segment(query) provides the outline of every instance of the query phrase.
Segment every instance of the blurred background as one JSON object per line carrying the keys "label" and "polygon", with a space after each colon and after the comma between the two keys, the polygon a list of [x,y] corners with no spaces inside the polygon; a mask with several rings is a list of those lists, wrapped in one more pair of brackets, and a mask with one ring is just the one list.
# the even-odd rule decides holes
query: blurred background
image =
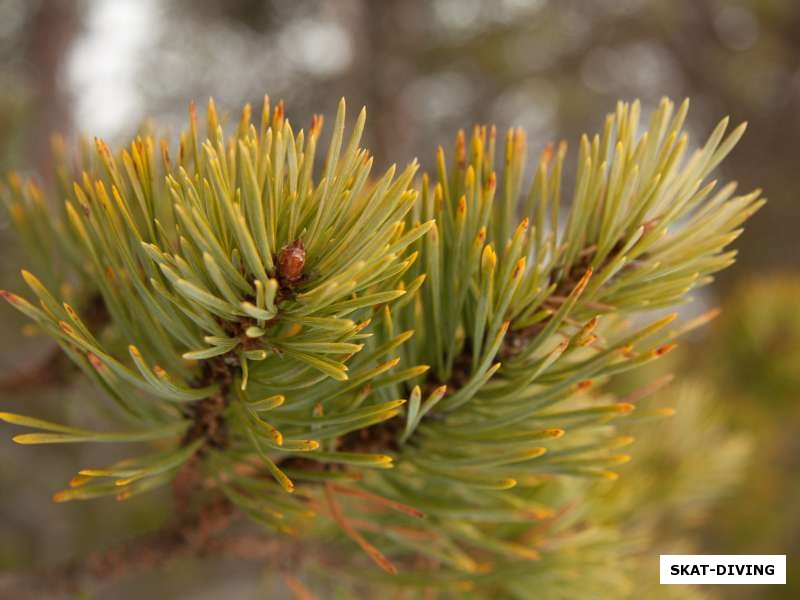
{"label": "blurred background", "polygon": [[[664,535],[700,552],[789,555],[789,585],[710,592],[725,598],[800,598],[800,335],[800,180],[797,175],[800,128],[800,2],[793,0],[251,0],[0,0],[0,171],[15,169],[49,178],[49,138],[56,130],[74,140],[81,132],[121,144],[150,118],[160,130],[179,132],[190,98],[202,103],[212,94],[220,107],[235,111],[246,100],[258,107],[264,94],[286,101],[290,119],[302,128],[314,112],[331,116],[340,96],[347,96],[350,114],[368,105],[366,147],[373,149],[378,167],[418,157],[429,168],[437,145],[450,143],[458,129],[481,121],[525,128],[533,157],[550,141],[566,138],[574,149],[580,132],[597,132],[617,99],[641,98],[646,112],[663,96],[692,98],[688,127],[698,142],[724,114],[750,123],[748,133],[723,166],[721,176],[739,181],[743,190],[761,186],[769,200],[736,242],[741,258],[697,302],[723,307],[723,316],[687,341],[665,367],[681,374],[676,388],[662,393],[666,405],[689,404],[693,427],[671,426],[685,452],[676,459],[651,442],[647,448],[650,471],[668,477],[689,458],[733,452],[736,459],[709,461],[708,470],[691,474],[695,492],[728,468],[724,489],[664,526]],[[50,564],[136,531],[152,529],[168,517],[157,494],[120,507],[112,502],[54,506],[48,498],[72,472],[91,461],[93,449],[15,449],[4,432],[0,439],[0,571]],[[235,597],[256,597],[273,584],[252,570],[235,577],[219,577],[209,568],[201,588],[180,568],[167,577],[137,582],[165,598],[215,598],[223,589]],[[34,384],[19,392],[0,388],[1,407],[54,418],[81,409],[93,389],[77,381],[55,386]],[[23,321],[3,307],[0,316],[0,379],[26,369],[48,350],[44,341],[24,336]],[[0,287],[20,290],[18,267],[25,262],[4,221],[0,223]],[[116,590],[114,598],[140,597],[140,588]]]}

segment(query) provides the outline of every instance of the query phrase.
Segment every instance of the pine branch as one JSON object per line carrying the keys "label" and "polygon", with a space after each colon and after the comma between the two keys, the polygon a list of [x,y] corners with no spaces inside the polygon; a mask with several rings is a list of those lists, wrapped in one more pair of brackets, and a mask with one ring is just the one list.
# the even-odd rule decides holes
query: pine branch
{"label": "pine branch", "polygon": [[[527,149],[524,134],[514,128],[499,145],[494,128],[476,127],[470,139],[459,132],[450,166],[440,147],[435,172],[414,185],[416,162],[373,178],[370,153],[359,147],[365,116],[363,110],[345,142],[345,105],[341,103],[321,170],[315,159],[323,119],[296,134],[279,103],[272,111],[266,98],[259,122],[245,105],[235,131],[226,137],[215,104],[209,101],[203,137],[193,103],[177,149],[146,135],[116,153],[97,139],[74,185],[64,184],[65,210],[54,215],[37,187],[12,176],[0,195],[42,278],[22,271],[35,301],[2,290],[0,296],[35,322],[118,406],[126,424],[120,431],[93,431],[11,413],[0,413],[0,420],[36,431],[14,437],[19,444],[158,441],[156,452],[81,471],[53,499],[61,501],[112,496],[121,501],[171,482],[181,515],[209,494],[268,529],[286,533],[308,528],[317,511],[332,518],[351,542],[392,575],[392,585],[424,587],[479,586],[488,594],[511,595],[526,587],[573,585],[576,564],[599,565],[625,555],[593,501],[596,487],[619,477],[615,466],[628,462],[629,425],[668,413],[643,406],[662,380],[617,399],[603,391],[604,382],[669,353],[678,337],[708,317],[675,326],[676,313],[645,321],[647,310],[676,306],[736,258],[728,246],[740,233],[742,223],[764,204],[759,191],[735,196],[735,183],[720,186],[708,177],[745,131],[742,124],[726,135],[726,118],[692,154],[683,126],[688,107],[664,99],[643,130],[638,102],[619,104],[600,134],[580,139],[573,198],[563,210],[562,175],[567,145],[545,148],[527,193],[523,193]],[[158,541],[165,549],[124,555],[132,565],[213,547],[203,510]],[[109,318],[101,333],[75,299],[92,293],[100,297]],[[64,285],[66,275],[80,282],[79,291]]]}

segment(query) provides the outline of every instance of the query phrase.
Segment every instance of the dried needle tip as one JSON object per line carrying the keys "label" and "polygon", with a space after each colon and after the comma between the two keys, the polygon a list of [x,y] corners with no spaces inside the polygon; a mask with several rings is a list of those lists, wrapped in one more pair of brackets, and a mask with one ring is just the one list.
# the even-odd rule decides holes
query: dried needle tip
{"label": "dried needle tip", "polygon": [[5,290],[0,290],[0,296],[10,304],[15,305],[19,303],[19,297],[14,294],[9,292]]}

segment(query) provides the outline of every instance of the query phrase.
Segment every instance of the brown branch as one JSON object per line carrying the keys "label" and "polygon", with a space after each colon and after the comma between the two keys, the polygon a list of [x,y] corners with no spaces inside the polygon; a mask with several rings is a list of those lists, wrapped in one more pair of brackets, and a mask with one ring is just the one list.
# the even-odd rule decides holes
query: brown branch
{"label": "brown branch", "polygon": [[[195,454],[178,472],[172,484],[175,518],[173,524],[151,535],[134,540],[124,545],[74,560],[56,568],[23,574],[0,575],[0,597],[25,599],[56,595],[72,595],[141,572],[157,568],[170,561],[181,558],[211,555],[234,555],[240,559],[242,555],[263,556],[269,552],[278,553],[277,542],[265,539],[259,547],[252,540],[220,539],[219,535],[227,529],[234,514],[233,505],[224,497],[214,496],[198,508],[194,508],[192,502],[202,490],[202,481],[197,467],[199,459]],[[261,547],[269,541],[269,546]]]}
{"label": "brown branch", "polygon": [[408,515],[417,518],[423,518],[425,513],[415,508],[370,492],[366,490],[351,487],[331,482],[329,485],[332,490],[341,494],[352,496],[365,500],[381,507],[391,509]]}
{"label": "brown branch", "polygon": [[75,560],[57,568],[20,575],[10,575],[0,576],[0,598],[39,598],[50,595],[73,594],[141,572],[155,568],[177,558],[206,555],[210,553],[223,551],[226,547],[212,540],[213,534],[226,527],[231,515],[231,506],[226,502],[215,501],[207,505],[193,518],[177,524],[154,534],[131,542],[120,547],[93,554],[83,559]]}
{"label": "brown branch", "polygon": [[97,589],[110,583],[161,567],[179,559],[216,557],[268,564],[278,569],[295,570],[299,563],[314,557],[322,558],[321,550],[289,536],[269,537],[250,533],[224,534],[234,515],[231,505],[226,501],[218,499],[204,506],[195,517],[153,534],[130,542],[120,547],[96,553],[55,568],[22,574],[0,575],[0,598],[13,598],[23,600],[75,594]]}
{"label": "brown branch", "polygon": [[344,515],[335,498],[332,486],[330,482],[326,482],[325,487],[325,493],[329,509],[332,517],[341,528],[345,534],[358,544],[373,561],[385,571],[393,575],[397,574],[397,570],[396,566],[358,532]]}
{"label": "brown branch", "polygon": [[72,365],[60,348],[55,346],[36,363],[0,377],[0,392],[14,392],[22,389],[41,388],[56,384],[65,383],[69,378],[69,373],[72,369]]}
{"label": "brown branch", "polygon": [[286,585],[294,596],[296,600],[315,600],[314,594],[296,577],[288,573],[284,573],[283,578]]}

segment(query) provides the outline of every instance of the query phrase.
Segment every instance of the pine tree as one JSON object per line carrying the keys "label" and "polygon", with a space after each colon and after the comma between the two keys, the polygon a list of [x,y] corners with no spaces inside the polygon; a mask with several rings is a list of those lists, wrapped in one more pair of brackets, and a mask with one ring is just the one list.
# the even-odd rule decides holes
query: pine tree
{"label": "pine tree", "polygon": [[[337,559],[339,586],[398,586],[410,592],[544,598],[585,597],[600,588],[612,596],[629,590],[629,571],[613,567],[630,550],[596,495],[627,459],[628,427],[664,415],[663,410],[635,410],[652,386],[620,399],[602,389],[612,377],[656,359],[673,348],[677,337],[706,318],[676,325],[674,313],[649,312],[678,305],[736,257],[727,247],[741,232],[741,224],[763,204],[759,191],[737,196],[735,183],[719,185],[708,177],[743,135],[744,124],[727,134],[725,118],[693,153],[682,129],[689,105],[664,100],[643,126],[638,102],[619,104],[599,135],[581,138],[571,198],[562,187],[566,144],[546,147],[528,184],[525,135],[514,128],[499,142],[493,127],[458,133],[450,159],[440,147],[435,172],[416,179],[416,162],[374,177],[370,153],[359,147],[365,111],[346,136],[344,101],[340,105],[324,160],[316,160],[323,118],[296,134],[279,103],[271,112],[266,98],[259,122],[253,123],[249,104],[227,138],[213,102],[208,105],[206,136],[201,135],[194,106],[177,148],[153,135],[142,135],[116,153],[100,140],[82,144],[75,174],[61,145],[58,178],[63,207],[56,210],[36,184],[11,175],[1,193],[34,270],[21,273],[34,299],[3,291],[7,303],[31,318],[112,401],[119,424],[114,431],[95,431],[6,412],[0,420],[35,431],[14,436],[17,443],[148,442],[138,454],[109,465],[90,465],[53,496],[57,502],[110,496],[122,500],[171,483],[179,515],[243,514],[278,535],[295,534],[308,549],[324,544]],[[381,568],[364,569],[367,555]]]}

